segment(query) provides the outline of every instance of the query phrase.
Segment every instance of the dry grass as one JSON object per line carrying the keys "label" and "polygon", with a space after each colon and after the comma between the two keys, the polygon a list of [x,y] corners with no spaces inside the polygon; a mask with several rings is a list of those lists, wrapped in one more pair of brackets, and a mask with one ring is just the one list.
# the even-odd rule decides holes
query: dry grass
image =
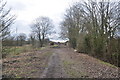
{"label": "dry grass", "polygon": [[3,59],[3,76],[6,77],[21,78],[39,78],[43,71],[45,67],[47,67],[48,58],[52,55],[52,51],[51,53],[49,49],[41,49],[43,50],[38,50],[30,52],[27,52],[13,56]]}

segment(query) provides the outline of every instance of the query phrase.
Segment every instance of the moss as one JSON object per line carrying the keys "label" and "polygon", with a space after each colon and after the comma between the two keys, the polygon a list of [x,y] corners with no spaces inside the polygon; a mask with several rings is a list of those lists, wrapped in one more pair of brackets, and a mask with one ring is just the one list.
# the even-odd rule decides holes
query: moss
{"label": "moss", "polygon": [[78,70],[73,69],[69,69],[67,70],[66,70],[68,74],[72,77],[77,78],[85,77],[86,75],[86,73],[77,71]]}
{"label": "moss", "polygon": [[38,70],[31,70],[30,73],[33,73],[37,71]]}
{"label": "moss", "polygon": [[77,77],[76,74],[77,73],[73,70],[71,70],[67,72],[70,76],[71,74],[71,77]]}
{"label": "moss", "polygon": [[69,75],[74,78],[76,78],[85,77],[86,75],[86,73],[84,72],[80,72],[75,69],[71,68],[74,63],[69,61],[63,61],[64,66],[65,70],[67,73]]}
{"label": "moss", "polygon": [[57,45],[53,45],[49,47],[53,48],[59,48],[59,46]]}
{"label": "moss", "polygon": [[117,67],[109,63],[99,60],[100,63],[107,65],[114,68],[118,68]]}
{"label": "moss", "polygon": [[73,63],[68,61],[63,61],[63,62],[65,66],[70,65],[74,64]]}
{"label": "moss", "polygon": [[17,76],[14,78],[21,78],[23,77]]}
{"label": "moss", "polygon": [[52,55],[54,53],[50,52],[48,52],[43,55],[47,57],[48,55],[48,57]]}
{"label": "moss", "polygon": [[41,50],[45,49],[47,47],[42,47]]}

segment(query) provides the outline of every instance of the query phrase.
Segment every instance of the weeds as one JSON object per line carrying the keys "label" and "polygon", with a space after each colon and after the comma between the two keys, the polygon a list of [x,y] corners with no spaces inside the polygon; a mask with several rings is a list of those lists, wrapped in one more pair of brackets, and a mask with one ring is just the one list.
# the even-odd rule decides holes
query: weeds
{"label": "weeds", "polygon": [[29,45],[25,46],[21,46],[15,47],[3,47],[2,52],[2,58],[4,58],[10,55],[17,55],[21,53],[26,52],[33,50],[33,48]]}
{"label": "weeds", "polygon": [[114,68],[118,68],[117,67],[109,63],[99,60],[100,63],[107,65]]}

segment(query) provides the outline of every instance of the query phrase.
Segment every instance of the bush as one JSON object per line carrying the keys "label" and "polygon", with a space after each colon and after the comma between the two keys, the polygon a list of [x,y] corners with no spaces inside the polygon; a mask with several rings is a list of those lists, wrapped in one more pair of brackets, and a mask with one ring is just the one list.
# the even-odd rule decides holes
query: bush
{"label": "bush", "polygon": [[83,42],[84,49],[85,53],[91,53],[91,41],[90,36],[86,35]]}

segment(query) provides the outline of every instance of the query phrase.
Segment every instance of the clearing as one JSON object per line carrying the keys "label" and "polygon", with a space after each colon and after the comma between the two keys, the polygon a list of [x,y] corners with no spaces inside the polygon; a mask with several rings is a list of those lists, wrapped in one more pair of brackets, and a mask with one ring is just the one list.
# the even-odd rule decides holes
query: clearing
{"label": "clearing", "polygon": [[74,52],[74,50],[65,46],[61,45],[63,46],[55,47],[47,47],[37,50],[35,50],[28,52],[23,53],[3,59],[3,77],[8,78],[12,77],[13,78],[118,78],[118,67],[112,65],[97,59],[92,57],[85,54]]}

